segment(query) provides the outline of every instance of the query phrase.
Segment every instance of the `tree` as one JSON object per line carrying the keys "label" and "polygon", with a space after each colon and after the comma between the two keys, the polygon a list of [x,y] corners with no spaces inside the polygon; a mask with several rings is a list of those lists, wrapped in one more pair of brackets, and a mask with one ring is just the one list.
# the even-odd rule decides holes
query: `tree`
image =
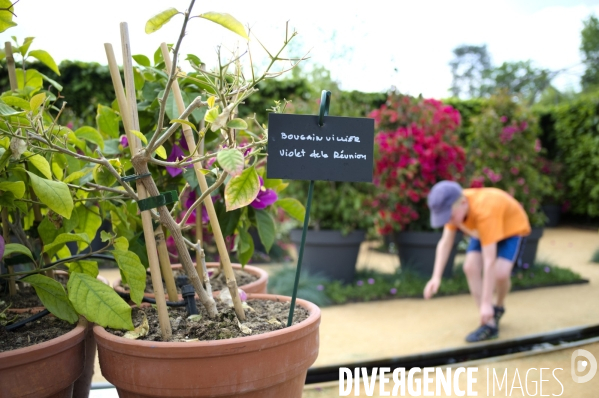
{"label": "tree", "polygon": [[480,89],[482,96],[489,96],[501,91],[513,95],[520,95],[530,103],[534,103],[544,90],[550,87],[552,78],[556,76],[559,71],[551,71],[547,69],[533,67],[531,60],[526,61],[505,62],[499,67],[493,68],[485,73],[487,83]]}
{"label": "tree", "polygon": [[457,47],[453,50],[454,58],[450,63],[452,75],[452,85],[450,89],[453,96],[460,97],[460,94],[465,93],[470,97],[477,97],[481,96],[481,89],[484,85],[485,76],[491,67],[490,55],[488,53],[486,44],[481,46],[471,45],[462,45]]}
{"label": "tree", "polygon": [[584,91],[592,87],[599,85],[599,20],[596,16],[592,15],[584,22],[584,27],[581,33],[581,43],[580,50],[582,53],[583,63],[585,64],[586,68],[585,72],[581,79],[581,85]]}

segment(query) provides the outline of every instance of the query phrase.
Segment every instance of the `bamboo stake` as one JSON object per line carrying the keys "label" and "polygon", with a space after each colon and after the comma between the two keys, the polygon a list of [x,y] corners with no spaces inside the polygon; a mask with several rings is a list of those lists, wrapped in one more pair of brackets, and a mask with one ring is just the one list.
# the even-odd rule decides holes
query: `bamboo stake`
{"label": "bamboo stake", "polygon": [[[141,212],[143,230],[148,256],[152,281],[154,289],[162,338],[164,340],[170,339],[172,332],[161,278],[159,262],[157,255],[156,244],[153,233],[152,220],[150,211],[146,210]],[[132,114],[124,92],[120,75],[115,58],[113,49],[111,43],[105,43],[105,48],[112,80],[120,111],[132,156],[137,154],[141,145],[138,138],[130,132],[132,129]],[[136,184],[139,199],[144,199],[148,197],[147,192],[145,187],[141,181],[137,179]]]}
{"label": "bamboo stake", "polygon": [[7,41],[5,44],[5,55],[6,59],[10,85],[12,92],[18,89],[16,74],[16,66],[12,50],[11,42]]}
{"label": "bamboo stake", "polygon": [[155,230],[155,237],[157,245],[160,265],[163,277],[165,281],[169,301],[175,302],[178,301],[178,296],[176,286],[166,243],[164,231],[161,225]]}
{"label": "bamboo stake", "polygon": [[[14,57],[12,51],[12,47],[10,42],[5,42],[5,52],[9,77],[9,81],[12,92],[18,89],[16,77],[16,67]],[[10,232],[8,222],[8,210],[3,207],[1,214],[2,219],[3,237],[6,245],[10,243]],[[11,296],[16,295],[16,285],[14,277],[9,277],[9,295]],[[9,274],[15,273],[12,266],[7,266],[7,270]]]}
{"label": "bamboo stake", "polygon": [[[237,284],[226,246],[211,197],[208,195],[204,201],[208,214],[223,267],[228,287],[233,301],[236,314],[240,321],[245,321],[245,315],[238,292],[238,288]],[[174,80],[172,87],[173,95],[179,112],[183,113],[185,107],[177,80]],[[194,168],[202,193],[209,189],[205,176],[202,172],[202,166],[198,161],[194,164]],[[192,131],[190,127],[186,125],[181,125],[188,146],[190,150],[196,146]],[[167,71],[170,74],[172,63],[166,43],[162,43],[161,48]],[[192,158],[197,158],[197,153]]]}
{"label": "bamboo stake", "polygon": [[[198,242],[198,248],[202,250],[196,250],[196,268],[199,275],[201,279],[205,280],[208,275],[204,275],[204,267],[200,266],[201,265],[201,261],[205,261],[205,254],[203,251],[203,225],[202,220],[203,204],[200,204],[196,210],[196,238]],[[204,140],[201,140],[197,153],[199,157],[204,155]],[[204,120],[202,119],[199,126],[199,130],[202,131],[205,126]],[[203,64],[199,67],[203,70]],[[190,150],[194,150],[191,147]]]}
{"label": "bamboo stake", "polygon": [[[3,233],[3,237],[5,244],[10,244],[10,232],[8,222],[8,210],[4,207],[1,212],[2,228]],[[9,295],[12,296],[16,295],[16,286],[15,277],[11,276],[8,281],[9,287]],[[7,270],[9,274],[14,274],[13,266],[7,266]]]}
{"label": "bamboo stake", "polygon": [[[121,40],[123,56],[123,65],[125,80],[126,95],[130,108],[132,119],[132,125],[133,129],[139,131],[140,129],[136,103],[137,104],[133,74],[132,55],[128,32],[128,26],[126,22],[120,23],[121,33]],[[166,283],[169,301],[178,301],[178,296],[176,291],[176,287],[166,245],[165,236],[162,227],[158,227],[159,232],[155,236],[156,239],[160,265],[162,270],[162,275]],[[142,145],[138,140],[138,148]]]}

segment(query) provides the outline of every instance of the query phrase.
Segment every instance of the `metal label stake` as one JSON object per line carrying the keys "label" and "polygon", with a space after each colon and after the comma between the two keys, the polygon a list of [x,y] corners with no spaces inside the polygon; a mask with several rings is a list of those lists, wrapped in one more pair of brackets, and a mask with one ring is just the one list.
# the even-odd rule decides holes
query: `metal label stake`
{"label": "metal label stake", "polygon": [[[299,281],[300,277],[303,254],[309,221],[309,217],[312,200],[314,184],[314,180],[310,180],[305,216],[300,247],[298,255],[298,260],[293,291],[287,325],[288,327],[292,325]],[[324,125],[324,116],[327,116],[329,111],[331,91],[323,90],[321,96],[321,100],[319,114],[319,119],[318,123],[320,127]]]}

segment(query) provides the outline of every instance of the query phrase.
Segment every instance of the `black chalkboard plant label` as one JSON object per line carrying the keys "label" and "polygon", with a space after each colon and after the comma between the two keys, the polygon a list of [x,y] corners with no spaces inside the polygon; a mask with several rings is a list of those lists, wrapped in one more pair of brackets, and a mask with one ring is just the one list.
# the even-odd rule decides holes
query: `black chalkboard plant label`
{"label": "black chalkboard plant label", "polygon": [[373,168],[374,120],[369,118],[357,118],[324,116],[323,125],[319,126],[319,117],[315,115],[299,115],[270,113],[269,117],[267,177],[297,180],[318,180],[356,182],[372,182]]}

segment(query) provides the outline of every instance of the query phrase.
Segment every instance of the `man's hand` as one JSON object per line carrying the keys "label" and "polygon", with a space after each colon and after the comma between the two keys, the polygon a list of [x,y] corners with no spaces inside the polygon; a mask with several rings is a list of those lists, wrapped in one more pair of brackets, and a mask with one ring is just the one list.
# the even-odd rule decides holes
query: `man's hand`
{"label": "man's hand", "polygon": [[430,279],[426,286],[425,286],[423,294],[425,299],[429,299],[436,294],[440,286],[441,282],[439,279],[433,278],[431,279]]}
{"label": "man's hand", "polygon": [[481,322],[482,325],[487,324],[493,319],[494,315],[494,310],[491,304],[487,303],[482,303],[484,304],[481,304],[480,312],[480,316]]}

